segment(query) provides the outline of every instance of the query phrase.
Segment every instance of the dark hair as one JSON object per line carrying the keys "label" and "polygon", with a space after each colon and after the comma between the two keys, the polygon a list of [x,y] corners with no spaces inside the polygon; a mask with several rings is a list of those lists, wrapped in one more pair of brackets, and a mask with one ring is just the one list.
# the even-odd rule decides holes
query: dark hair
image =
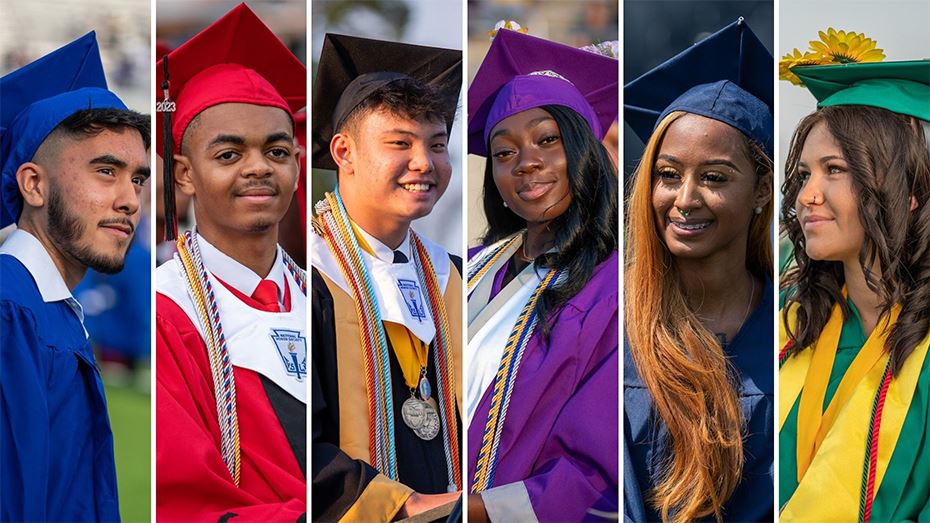
{"label": "dark hair", "polygon": [[[563,106],[548,105],[540,107],[551,115],[559,127],[567,161],[567,173],[572,199],[566,211],[552,221],[551,228],[555,230],[555,253],[541,255],[540,265],[568,270],[569,277],[560,284],[545,291],[537,304],[537,312],[541,318],[576,295],[590,280],[594,267],[618,248],[618,185],[615,169],[606,150],[594,134],[586,120],[573,110]],[[526,221],[507,208],[493,180],[492,160],[489,156],[486,164],[483,194],[483,207],[489,227],[481,242],[485,245],[489,245],[526,227]],[[543,330],[548,333],[548,324],[543,322]]]}
{"label": "dark hair", "polygon": [[442,95],[440,91],[429,85],[412,78],[403,78],[388,83],[376,90],[355,107],[336,132],[344,130],[355,131],[359,121],[371,112],[377,110],[385,110],[391,114],[412,120],[425,120],[445,123],[448,129],[454,119],[456,110],[453,102]]}
{"label": "dark hair", "polygon": [[[930,329],[930,183],[930,157],[922,128],[913,118],[879,108],[863,106],[827,106],[809,115],[801,121],[793,136],[785,167],[785,181],[782,187],[782,233],[793,243],[795,267],[784,274],[780,286],[788,292],[787,301],[797,304],[797,323],[786,331],[794,343],[789,352],[793,354],[809,346],[817,339],[828,320],[834,303],[839,303],[846,318],[851,312],[842,296],[844,274],[841,262],[813,260],[806,255],[804,235],[795,210],[795,203],[804,183],[798,171],[801,150],[812,128],[823,121],[841,148],[849,169],[858,201],[858,214],[866,235],[858,256],[868,287],[879,295],[883,314],[888,313],[894,304],[901,304],[902,310],[886,341],[885,349],[890,353],[893,372],[897,374],[907,357]],[[870,270],[877,261],[880,274],[875,274]],[[917,207],[913,210],[909,207],[915,199]]]}
{"label": "dark hair", "polygon": [[141,135],[146,150],[150,149],[151,135],[151,126],[150,117],[129,109],[99,108],[95,109],[84,109],[73,113],[56,126],[52,133],[61,132],[73,137],[80,137],[84,135],[92,136],[98,134],[104,129],[114,130],[129,127],[137,130]]}

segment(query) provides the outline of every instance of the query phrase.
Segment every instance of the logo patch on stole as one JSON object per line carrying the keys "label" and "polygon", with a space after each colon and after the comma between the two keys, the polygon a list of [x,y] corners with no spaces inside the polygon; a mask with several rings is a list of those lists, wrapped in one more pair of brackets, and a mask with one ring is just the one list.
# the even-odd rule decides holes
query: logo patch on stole
{"label": "logo patch on stole", "polygon": [[298,381],[302,381],[307,375],[307,351],[306,338],[302,335],[301,331],[282,329],[272,329],[271,337],[283,364],[288,375],[294,376]]}
{"label": "logo patch on stole", "polygon": [[415,281],[406,279],[398,279],[397,284],[407,307],[412,317],[416,318],[420,322],[427,318],[424,310],[419,287]]}

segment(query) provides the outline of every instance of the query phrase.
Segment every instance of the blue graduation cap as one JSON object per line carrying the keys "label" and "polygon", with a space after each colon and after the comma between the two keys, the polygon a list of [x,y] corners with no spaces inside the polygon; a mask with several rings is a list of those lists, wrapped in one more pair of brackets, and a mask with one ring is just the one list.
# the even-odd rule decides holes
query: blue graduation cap
{"label": "blue graduation cap", "polygon": [[774,59],[742,18],[734,22],[687,49],[624,86],[624,119],[644,142],[648,141],[657,124],[673,111],[684,111],[721,121],[739,130],[762,147],[770,159],[773,155],[773,137]]}
{"label": "blue graduation cap", "polygon": [[22,200],[15,177],[18,169],[22,164],[31,160],[48,135],[65,119],[80,110],[102,108],[127,109],[121,100],[108,90],[94,31],[29,64],[0,78],[0,164],[0,229],[16,222],[22,209]]}

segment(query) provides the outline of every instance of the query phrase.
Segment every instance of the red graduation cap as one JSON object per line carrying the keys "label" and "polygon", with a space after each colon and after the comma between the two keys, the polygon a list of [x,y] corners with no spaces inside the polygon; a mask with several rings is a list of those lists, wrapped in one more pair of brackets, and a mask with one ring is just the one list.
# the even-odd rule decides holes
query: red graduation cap
{"label": "red graduation cap", "polygon": [[[250,9],[243,3],[158,61],[156,66],[157,110],[170,116],[157,119],[157,150],[163,157],[165,168],[165,186],[167,230],[168,240],[176,231],[174,208],[172,161],[173,151],[179,147],[185,129],[196,116],[207,108],[224,103],[243,103],[281,108],[292,115],[306,106],[306,67]],[[170,126],[170,141],[165,134],[165,127]]]}

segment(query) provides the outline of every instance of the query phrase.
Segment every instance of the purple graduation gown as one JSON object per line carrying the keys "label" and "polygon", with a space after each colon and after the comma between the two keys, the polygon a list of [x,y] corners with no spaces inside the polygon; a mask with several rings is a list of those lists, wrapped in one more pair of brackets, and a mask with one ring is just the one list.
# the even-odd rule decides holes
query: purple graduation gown
{"label": "purple graduation gown", "polygon": [[[501,438],[499,457],[492,488],[519,481],[524,483],[538,521],[576,521],[599,520],[588,509],[617,513],[618,509],[618,302],[618,256],[615,252],[596,267],[588,284],[559,310],[551,323],[550,338],[545,342],[539,329],[534,333],[525,350],[517,376]],[[468,455],[467,470],[469,485],[473,484],[477,458],[491,402],[492,383],[484,392],[468,430]],[[490,298],[502,290],[506,266],[495,275]],[[469,257],[481,250],[471,248]]]}

